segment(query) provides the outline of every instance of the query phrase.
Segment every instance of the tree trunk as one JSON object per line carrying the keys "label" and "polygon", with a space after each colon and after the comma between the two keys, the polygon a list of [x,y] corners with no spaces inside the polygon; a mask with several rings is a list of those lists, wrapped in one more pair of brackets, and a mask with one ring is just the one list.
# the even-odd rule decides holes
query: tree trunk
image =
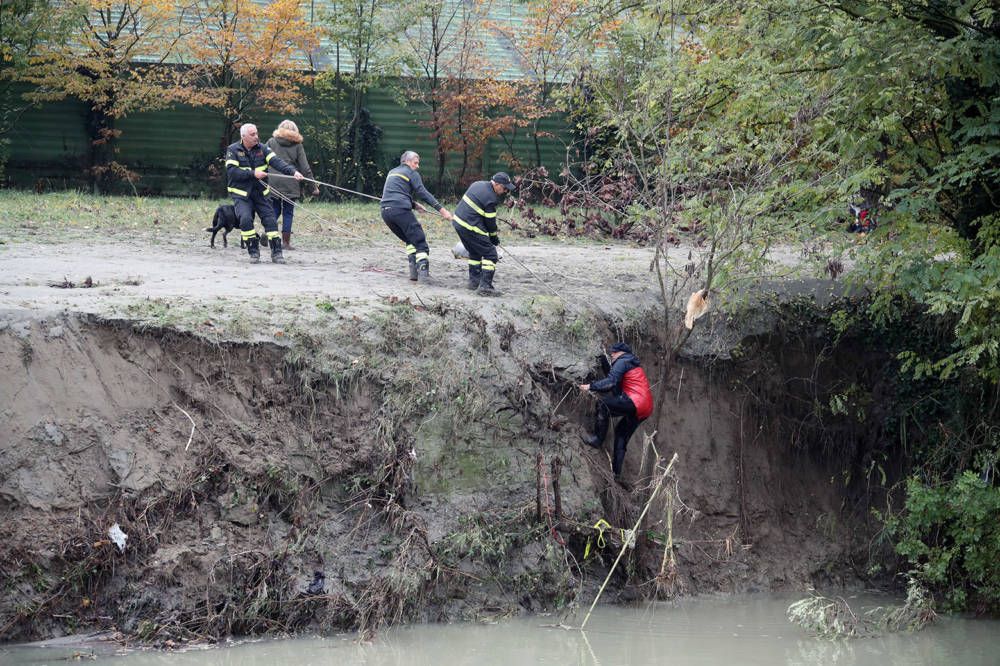
{"label": "tree trunk", "polygon": [[105,192],[110,181],[109,166],[113,159],[114,149],[114,117],[108,114],[104,107],[93,106],[88,109],[86,123],[89,142],[88,159],[88,180],[94,194]]}
{"label": "tree trunk", "polygon": [[360,87],[356,85],[354,91],[352,109],[353,113],[351,142],[352,144],[352,165],[354,169],[354,188],[357,192],[362,190],[362,154],[360,125],[361,119],[361,111],[363,96]]}
{"label": "tree trunk", "polygon": [[343,179],[343,109],[341,96],[342,90],[342,82],[340,68],[340,44],[336,45],[336,66],[334,78],[335,82],[335,94],[336,106],[335,115],[336,135],[335,152],[334,156],[335,176],[334,183],[339,185]]}

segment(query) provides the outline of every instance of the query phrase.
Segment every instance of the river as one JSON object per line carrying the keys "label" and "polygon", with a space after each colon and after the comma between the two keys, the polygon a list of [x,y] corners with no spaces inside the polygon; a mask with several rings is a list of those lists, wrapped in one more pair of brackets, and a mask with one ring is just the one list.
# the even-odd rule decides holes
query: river
{"label": "river", "polygon": [[[242,642],[234,645],[182,652],[142,651],[120,655],[102,648],[11,646],[0,648],[0,663],[12,666],[58,664],[83,657],[86,663],[125,666],[185,666],[362,665],[366,666],[553,665],[582,664],[598,666],[706,665],[885,666],[901,665],[994,666],[1000,663],[1000,621],[947,617],[923,631],[863,639],[827,640],[812,637],[786,619],[785,610],[794,597],[757,595],[724,597],[702,597],[635,607],[601,606],[592,614],[585,633],[567,626],[582,622],[583,612],[571,618],[536,616],[510,619],[494,624],[410,625],[382,633],[373,643],[361,644],[354,635]],[[852,606],[863,601],[848,598]]]}

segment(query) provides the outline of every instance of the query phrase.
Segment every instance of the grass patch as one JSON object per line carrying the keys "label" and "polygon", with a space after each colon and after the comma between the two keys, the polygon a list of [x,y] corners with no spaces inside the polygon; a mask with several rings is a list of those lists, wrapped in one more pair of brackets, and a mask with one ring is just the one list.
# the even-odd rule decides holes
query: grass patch
{"label": "grass patch", "polygon": [[[133,237],[161,241],[166,235],[171,241],[181,238],[196,238],[207,243],[208,235],[202,230],[210,225],[217,205],[231,203],[229,198],[194,198],[94,195],[78,191],[66,191],[42,194],[18,190],[0,190],[0,204],[7,213],[0,222],[1,237],[16,242],[65,243],[95,238]],[[316,248],[340,248],[366,241],[395,244],[399,241],[390,234],[381,220],[378,201],[366,200],[336,203],[308,200],[300,204],[296,212],[293,230],[296,235],[309,236],[309,246]],[[443,254],[458,241],[451,223],[429,212],[418,216],[433,247]],[[592,242],[573,237],[532,237],[530,242],[543,244]],[[501,238],[528,238],[522,230],[514,231],[501,221]],[[514,210],[501,210],[501,217],[523,227],[521,212]],[[229,237],[238,244],[238,233]],[[445,202],[452,209],[456,202]],[[257,227],[262,228],[258,218]]]}

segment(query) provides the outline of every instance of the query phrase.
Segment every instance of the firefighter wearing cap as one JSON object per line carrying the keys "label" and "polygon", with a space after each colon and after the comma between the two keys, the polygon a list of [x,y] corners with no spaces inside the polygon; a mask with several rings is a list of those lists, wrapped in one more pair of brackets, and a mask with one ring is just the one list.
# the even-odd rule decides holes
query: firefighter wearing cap
{"label": "firefighter wearing cap", "polygon": [[589,384],[579,384],[580,391],[598,393],[598,403],[595,416],[594,434],[582,437],[583,442],[595,448],[601,448],[607,433],[611,416],[622,417],[615,426],[612,466],[616,479],[620,479],[628,442],[640,423],[650,416],[653,410],[653,400],[648,380],[637,358],[626,343],[618,342],[610,348],[612,363],[607,377]]}
{"label": "firefighter wearing cap", "polygon": [[479,295],[490,296],[499,296],[500,292],[495,289],[493,283],[498,255],[496,248],[500,243],[497,226],[496,209],[501,197],[514,189],[509,175],[500,171],[489,180],[473,182],[457,205],[452,219],[452,223],[469,255],[468,264],[469,275],[467,287],[471,290],[477,290]]}
{"label": "firefighter wearing cap", "polygon": [[390,170],[387,176],[381,200],[381,216],[387,227],[405,244],[409,266],[409,280],[424,282],[429,281],[429,247],[422,227],[412,211],[418,205],[413,198],[418,197],[434,207],[445,219],[452,219],[451,213],[438,202],[425,187],[419,174],[419,155],[413,151],[407,151],[402,154],[399,166]]}
{"label": "firefighter wearing cap", "polygon": [[282,253],[281,240],[272,203],[268,197],[270,190],[265,181],[268,175],[268,170],[273,169],[302,181],[303,175],[292,166],[276,156],[268,146],[259,142],[257,126],[246,122],[240,128],[241,140],[227,147],[225,161],[229,193],[233,199],[236,216],[240,223],[242,237],[247,247],[251,263],[258,263],[260,259],[259,243],[253,222],[255,212],[261,219],[271,251],[271,258],[273,263],[285,263]]}

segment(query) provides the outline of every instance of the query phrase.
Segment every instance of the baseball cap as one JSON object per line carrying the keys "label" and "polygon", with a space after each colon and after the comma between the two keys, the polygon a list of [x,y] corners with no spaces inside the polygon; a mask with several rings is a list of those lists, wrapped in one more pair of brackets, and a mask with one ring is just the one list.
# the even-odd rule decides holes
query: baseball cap
{"label": "baseball cap", "polygon": [[492,176],[491,180],[496,183],[504,187],[508,192],[516,189],[509,175],[505,172],[498,172]]}

